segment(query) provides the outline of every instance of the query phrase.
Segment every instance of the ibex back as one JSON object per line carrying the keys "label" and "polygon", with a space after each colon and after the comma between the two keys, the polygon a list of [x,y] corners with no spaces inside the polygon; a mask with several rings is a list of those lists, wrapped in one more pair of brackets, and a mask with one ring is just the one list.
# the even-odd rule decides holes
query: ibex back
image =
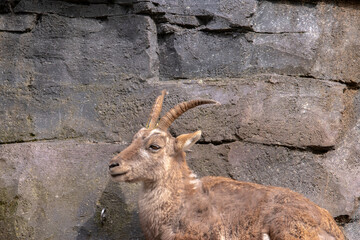
{"label": "ibex back", "polygon": [[139,200],[139,213],[141,226],[147,240],[159,239],[164,240],[234,239],[255,240],[343,240],[344,236],[332,217],[326,210],[319,207],[301,195],[288,189],[238,181],[222,177],[204,177],[200,179],[189,169],[185,157],[185,152],[201,138],[201,131],[181,135],[175,138],[168,132],[168,128],[176,118],[191,108],[204,104],[218,104],[212,100],[194,100],[178,104],[161,118],[157,123],[165,94],[165,90],[156,100],[152,110],[148,126],[136,133],[131,144],[111,160],[108,170],[115,181],[136,182],[142,182],[143,185]]}

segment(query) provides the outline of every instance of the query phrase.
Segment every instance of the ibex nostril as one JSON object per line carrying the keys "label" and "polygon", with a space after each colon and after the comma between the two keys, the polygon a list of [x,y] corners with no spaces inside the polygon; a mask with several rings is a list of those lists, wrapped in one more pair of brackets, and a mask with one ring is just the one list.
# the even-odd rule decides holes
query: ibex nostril
{"label": "ibex nostril", "polygon": [[109,165],[109,169],[119,166],[119,163],[111,163],[113,164]]}

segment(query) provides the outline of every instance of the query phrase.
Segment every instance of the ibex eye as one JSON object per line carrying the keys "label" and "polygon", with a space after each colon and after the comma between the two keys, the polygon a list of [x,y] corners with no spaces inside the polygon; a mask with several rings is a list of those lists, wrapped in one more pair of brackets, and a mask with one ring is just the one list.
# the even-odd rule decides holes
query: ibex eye
{"label": "ibex eye", "polygon": [[155,144],[153,144],[149,146],[149,149],[155,151],[159,150],[161,147]]}

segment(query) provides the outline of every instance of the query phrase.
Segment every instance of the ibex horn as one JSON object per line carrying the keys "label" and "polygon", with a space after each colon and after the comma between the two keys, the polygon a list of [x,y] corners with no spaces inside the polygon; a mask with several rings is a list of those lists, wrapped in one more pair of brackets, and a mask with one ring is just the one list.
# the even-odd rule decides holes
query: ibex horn
{"label": "ibex horn", "polygon": [[166,90],[164,90],[160,93],[162,94],[158,96],[152,108],[149,119],[147,128],[151,129],[155,128],[156,124],[161,112],[162,108],[163,101],[166,94],[167,94]]}
{"label": "ibex horn", "polygon": [[177,105],[166,113],[160,120],[158,126],[158,128],[163,130],[167,130],[172,123],[181,115],[188,110],[197,106],[205,104],[215,104],[219,105],[220,103],[216,101],[212,100],[205,100],[200,99],[196,100],[193,100],[185,102],[183,102]]}

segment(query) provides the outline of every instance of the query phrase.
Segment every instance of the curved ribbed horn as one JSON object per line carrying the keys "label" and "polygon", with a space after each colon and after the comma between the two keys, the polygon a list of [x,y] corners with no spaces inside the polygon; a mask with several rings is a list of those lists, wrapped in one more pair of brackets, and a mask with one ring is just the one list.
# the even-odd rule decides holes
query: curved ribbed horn
{"label": "curved ribbed horn", "polygon": [[181,115],[188,110],[197,106],[205,104],[220,104],[219,102],[212,100],[205,100],[200,99],[196,100],[192,100],[187,102],[183,102],[177,105],[166,113],[160,120],[158,126],[158,128],[163,130],[167,130],[172,123]]}
{"label": "curved ribbed horn", "polygon": [[151,129],[154,128],[155,128],[157,121],[160,115],[161,109],[162,111],[162,106],[164,98],[167,93],[166,90],[162,90],[161,95],[158,96],[152,108],[149,119],[147,128]]}

